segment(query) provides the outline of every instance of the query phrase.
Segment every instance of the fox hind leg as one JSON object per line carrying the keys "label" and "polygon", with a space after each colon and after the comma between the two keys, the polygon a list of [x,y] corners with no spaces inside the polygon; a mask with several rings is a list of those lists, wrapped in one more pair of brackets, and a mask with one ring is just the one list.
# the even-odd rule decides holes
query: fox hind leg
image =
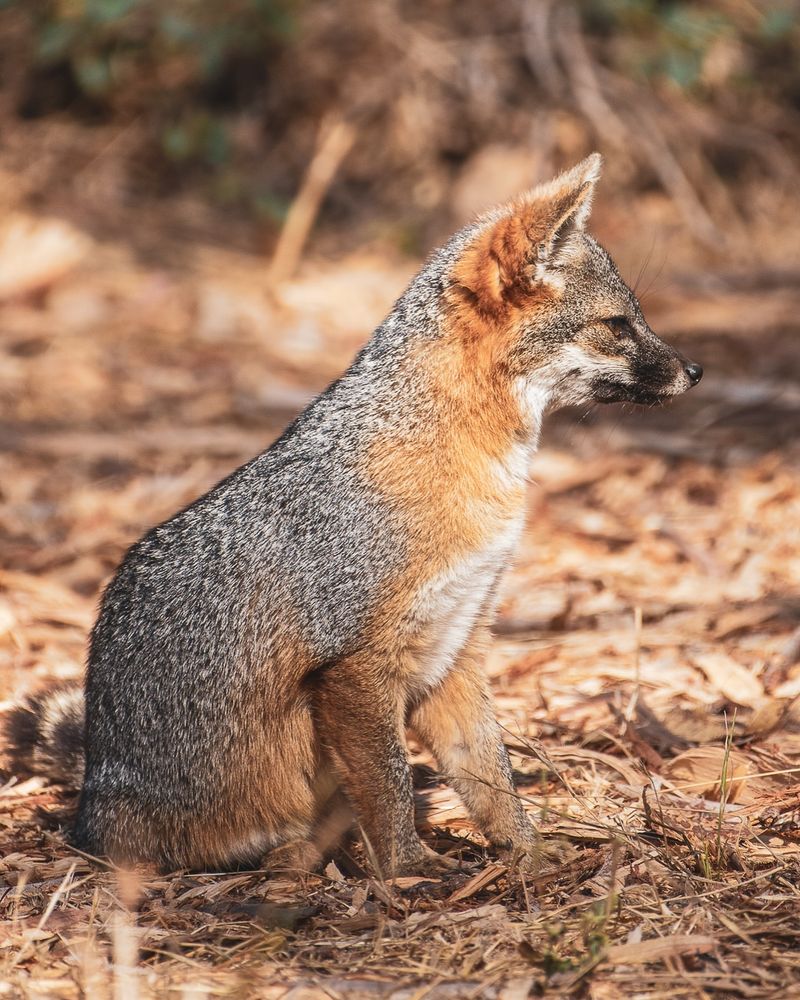
{"label": "fox hind leg", "polygon": [[422,843],[415,829],[412,779],[404,738],[404,702],[400,690],[385,679],[392,674],[383,662],[377,669],[373,654],[365,654],[337,663],[317,679],[314,694],[315,716],[319,737],[365,836],[368,853],[372,852],[382,875],[450,867]]}

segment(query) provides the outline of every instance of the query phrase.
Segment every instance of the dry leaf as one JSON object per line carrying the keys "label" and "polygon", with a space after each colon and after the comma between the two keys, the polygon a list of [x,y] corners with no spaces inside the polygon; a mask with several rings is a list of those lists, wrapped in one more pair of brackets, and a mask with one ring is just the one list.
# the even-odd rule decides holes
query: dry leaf
{"label": "dry leaf", "polygon": [[388,880],[388,884],[399,889],[408,889],[424,883],[430,884],[433,883],[440,883],[441,879],[434,877],[423,876],[419,877],[411,876],[399,876]]}
{"label": "dry leaf", "polygon": [[665,714],[663,721],[667,729],[685,742],[704,744],[720,740],[724,741],[731,731],[738,731],[741,727],[741,722],[711,714],[707,706],[698,706],[690,708],[675,706]]}
{"label": "dry leaf", "polygon": [[506,907],[499,904],[488,904],[471,909],[458,911],[445,911],[435,914],[420,912],[411,914],[406,921],[406,926],[410,929],[422,924],[426,928],[432,926],[443,926],[468,923],[477,920],[483,922],[505,920],[508,915]]}
{"label": "dry leaf", "polygon": [[757,707],[750,718],[745,722],[745,734],[752,737],[768,735],[782,725],[795,701],[795,698],[769,698]]}
{"label": "dry leaf", "polygon": [[757,603],[723,613],[717,620],[714,635],[719,641],[739,632],[762,624],[776,617],[781,611],[781,606],[773,603]]}
{"label": "dry leaf", "polygon": [[6,219],[0,232],[0,300],[29,293],[48,286],[67,274],[87,253],[91,242],[87,236],[62,220],[56,219],[38,219],[20,214],[16,214]]}
{"label": "dry leaf", "polygon": [[758,767],[740,751],[733,749],[726,755],[726,748],[718,746],[704,746],[686,750],[668,764],[664,773],[674,784],[676,789],[689,797],[703,798],[718,801],[724,796],[725,802],[751,804],[758,800],[759,794],[765,787],[762,778],[760,783],[751,776],[758,773]]}
{"label": "dry leaf", "polygon": [[700,654],[695,654],[692,659],[696,666],[700,668],[708,679],[725,698],[738,705],[753,707],[761,702],[766,697],[762,684],[750,671],[724,652],[716,651]]}
{"label": "dry leaf", "polygon": [[453,903],[470,897],[490,885],[499,877],[507,872],[507,866],[494,863],[487,866],[471,878],[448,898],[448,902]]}

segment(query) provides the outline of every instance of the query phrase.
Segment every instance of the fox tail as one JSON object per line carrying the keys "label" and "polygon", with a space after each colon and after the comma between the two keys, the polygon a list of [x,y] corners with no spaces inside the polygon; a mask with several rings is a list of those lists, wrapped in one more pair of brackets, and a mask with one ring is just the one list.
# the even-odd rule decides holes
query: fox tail
{"label": "fox tail", "polygon": [[84,693],[81,686],[55,689],[29,698],[12,709],[6,718],[5,727],[12,773],[20,775],[42,775],[54,783],[76,789],[81,787],[85,763],[85,720]]}

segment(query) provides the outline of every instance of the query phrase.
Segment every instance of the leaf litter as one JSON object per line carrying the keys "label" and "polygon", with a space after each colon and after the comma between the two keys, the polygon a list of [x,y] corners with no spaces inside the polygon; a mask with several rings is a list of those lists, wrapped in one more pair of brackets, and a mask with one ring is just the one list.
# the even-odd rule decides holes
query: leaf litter
{"label": "leaf litter", "polygon": [[[504,586],[496,636],[487,664],[521,794],[544,839],[571,849],[532,876],[500,862],[478,835],[459,801],[410,733],[420,831],[432,846],[460,861],[453,876],[381,881],[353,840],[318,874],[123,872],[68,847],[62,826],[74,805],[61,790],[8,775],[0,793],[0,997],[388,997],[663,996],[786,997],[799,991],[800,851],[800,590],[800,479],[798,413],[784,393],[773,410],[768,392],[758,396],[757,413],[742,410],[741,371],[723,362],[703,392],[658,412],[570,414],[552,420],[531,476],[529,526]],[[269,442],[304,401],[342,368],[405,280],[406,267],[367,256],[308,268],[281,289],[266,291],[261,260],[207,247],[176,269],[144,264],[115,245],[90,253],[81,234],[41,221],[23,226],[28,247],[44,246],[39,263],[18,261],[0,300],[0,391],[6,407],[0,454],[0,708],[48,684],[78,681],[99,591],[129,543]],[[677,320],[673,301],[650,304],[651,321],[670,316],[695,357],[714,349],[714,327],[703,326],[703,293],[688,288]],[[767,387],[775,372],[748,372]]]}

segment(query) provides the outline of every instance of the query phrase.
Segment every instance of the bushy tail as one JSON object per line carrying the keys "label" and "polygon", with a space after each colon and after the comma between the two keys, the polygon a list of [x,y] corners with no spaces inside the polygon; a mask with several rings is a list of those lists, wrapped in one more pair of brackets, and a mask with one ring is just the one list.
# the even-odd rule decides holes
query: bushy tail
{"label": "bushy tail", "polygon": [[12,773],[20,775],[41,775],[69,788],[80,788],[83,778],[85,759],[84,734],[85,727],[84,692],[80,686],[56,689],[31,697],[11,710],[5,721],[5,727]]}

